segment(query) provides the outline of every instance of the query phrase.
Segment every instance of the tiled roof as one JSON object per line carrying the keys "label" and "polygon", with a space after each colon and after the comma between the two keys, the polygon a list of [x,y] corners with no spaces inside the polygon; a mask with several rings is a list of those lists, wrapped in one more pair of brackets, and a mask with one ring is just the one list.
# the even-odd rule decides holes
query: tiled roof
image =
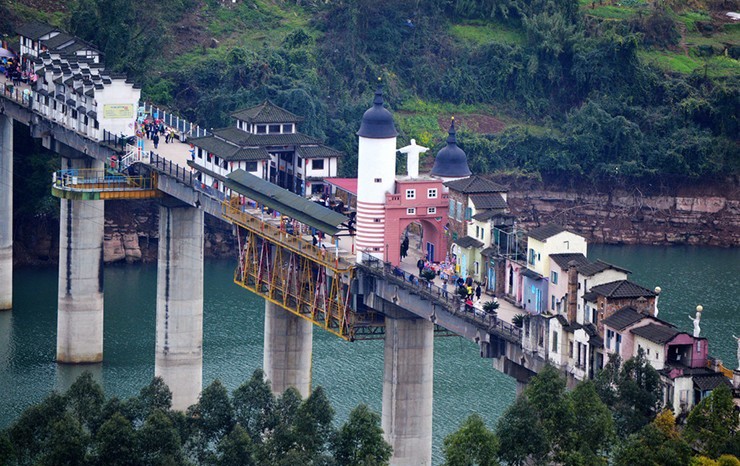
{"label": "tiled roof", "polygon": [[587,292],[583,294],[583,299],[588,302],[595,302],[598,296],[598,294],[593,292]]}
{"label": "tiled roof", "polygon": [[629,331],[636,335],[658,344],[664,344],[672,339],[681,332],[677,329],[654,323],[652,323],[645,326],[635,328]]}
{"label": "tiled roof", "polygon": [[257,106],[237,111],[231,114],[234,118],[252,123],[297,123],[305,119],[277,106],[267,100]]}
{"label": "tiled roof", "polygon": [[654,292],[635,283],[628,280],[619,280],[595,286],[590,289],[590,292],[611,298],[630,298],[649,297],[656,296]]}
{"label": "tiled roof", "polygon": [[486,248],[482,250],[481,249],[481,254],[489,257],[496,253],[497,251],[496,247],[490,246]]}
{"label": "tiled roof", "polygon": [[474,247],[479,248],[485,244],[476,239],[469,236],[465,236],[453,241],[453,242],[461,247],[466,248]]}
{"label": "tiled roof", "polygon": [[497,193],[500,192],[508,192],[508,189],[499,184],[481,177],[474,175],[467,178],[449,181],[444,183],[445,186],[453,190],[466,194]]}
{"label": "tiled roof", "polygon": [[695,387],[702,391],[709,391],[713,390],[721,385],[724,385],[732,389],[732,385],[728,378],[722,374],[717,373],[715,374],[707,375],[703,376],[697,375],[693,377],[693,383]]}
{"label": "tiled roof", "polygon": [[563,271],[568,270],[570,261],[575,261],[577,267],[589,263],[588,259],[581,253],[561,253],[557,254],[550,254],[550,259],[554,261]]}
{"label": "tiled roof", "polygon": [[477,209],[507,209],[508,205],[501,195],[498,193],[485,193],[481,194],[470,195],[470,198],[474,204]]}
{"label": "tiled roof", "polygon": [[321,144],[321,141],[301,133],[269,134],[251,134],[234,127],[228,127],[214,130],[214,134],[235,144],[241,146],[263,147],[270,146],[284,146],[293,145],[312,144],[316,145]]}
{"label": "tiled roof", "polygon": [[298,148],[298,152],[300,156],[306,159],[318,158],[331,157],[341,157],[344,153],[335,149],[322,145],[317,146],[302,146]]}
{"label": "tiled roof", "polygon": [[68,42],[76,40],[74,36],[62,32],[55,36],[49,39],[43,41],[43,44],[47,46],[51,50],[57,49],[60,46]]}
{"label": "tiled roof", "polygon": [[558,234],[562,232],[567,231],[565,227],[558,225],[552,224],[548,224],[543,226],[536,228],[528,232],[528,236],[539,241],[545,242],[549,238]]}
{"label": "tiled roof", "polygon": [[220,157],[225,158],[232,156],[240,149],[236,146],[214,136],[205,136],[198,138],[191,138],[187,140],[194,145],[210,153],[212,153]]}
{"label": "tiled roof", "polygon": [[637,311],[631,307],[627,306],[620,309],[616,312],[602,321],[603,324],[609,327],[617,330],[621,330],[647,317],[647,316]]}
{"label": "tiled roof", "polygon": [[226,160],[231,161],[256,161],[269,159],[270,157],[269,153],[263,148],[243,148],[238,150],[230,156],[222,157]]}
{"label": "tiled roof", "polygon": [[54,31],[58,31],[58,29],[52,26],[38,22],[34,21],[27,23],[23,24],[16,29],[16,33],[24,37],[29,38],[33,40],[38,40],[42,36]]}
{"label": "tiled roof", "polygon": [[588,276],[592,276],[603,271],[608,269],[612,269],[623,272],[628,274],[632,273],[629,270],[607,263],[601,260],[596,260],[595,262],[591,262],[578,266],[578,272],[583,275]]}
{"label": "tiled roof", "polygon": [[521,275],[530,278],[537,280],[542,280],[543,276],[536,272],[532,270],[526,268],[521,271]]}
{"label": "tiled roof", "polygon": [[582,326],[589,337],[589,344],[593,347],[602,348],[604,343],[603,339],[599,334],[597,327],[593,323],[589,323]]}

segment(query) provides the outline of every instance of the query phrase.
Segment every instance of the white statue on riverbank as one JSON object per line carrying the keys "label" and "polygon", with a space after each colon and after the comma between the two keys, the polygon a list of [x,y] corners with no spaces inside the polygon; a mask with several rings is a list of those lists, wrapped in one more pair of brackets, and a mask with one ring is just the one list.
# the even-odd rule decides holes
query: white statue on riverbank
{"label": "white statue on riverbank", "polygon": [[692,320],[693,324],[693,336],[697,338],[700,336],[700,326],[701,314],[703,310],[703,306],[699,305],[696,308],[696,314],[695,318],[689,315],[690,320]]}
{"label": "white statue on riverbank", "polygon": [[737,343],[737,354],[736,354],[738,362],[737,371],[740,371],[740,337],[738,337],[733,334],[732,336],[736,339]]}

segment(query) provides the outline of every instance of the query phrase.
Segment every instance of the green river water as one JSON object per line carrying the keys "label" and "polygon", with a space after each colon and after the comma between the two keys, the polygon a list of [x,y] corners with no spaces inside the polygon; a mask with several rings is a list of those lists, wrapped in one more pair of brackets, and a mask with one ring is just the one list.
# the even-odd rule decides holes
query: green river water
{"label": "green river water", "polygon": [[[40,400],[53,390],[65,390],[82,370],[92,370],[109,395],[128,397],[138,392],[154,376],[156,265],[107,266],[105,273],[105,323],[104,364],[89,366],[61,366],[54,363],[56,324],[57,268],[25,268],[14,271],[14,311],[0,314],[0,428],[9,425],[25,407]],[[740,335],[740,308],[737,294],[740,282],[740,249],[603,246],[597,245],[589,248],[589,259],[599,258],[633,270],[632,279],[649,288],[659,285],[664,289],[659,301],[660,316],[687,331],[692,329],[688,316],[700,302],[704,307],[701,333],[710,339],[710,353],[724,360],[728,367],[735,367],[735,344],[731,334]],[[263,300],[232,283],[233,261],[207,261],[205,271],[204,356],[203,361],[204,385],[218,377],[230,390],[235,388],[262,364]],[[476,345],[452,336],[435,339],[434,410],[434,461],[441,462],[440,449],[444,436],[455,430],[468,414],[478,411],[492,427],[500,415],[515,397],[514,381],[493,370],[490,361],[479,358]],[[364,341],[349,343],[318,329],[314,332],[313,383],[326,389],[336,411],[337,422],[343,421],[354,406],[363,402],[380,413],[382,393],[382,341]]]}

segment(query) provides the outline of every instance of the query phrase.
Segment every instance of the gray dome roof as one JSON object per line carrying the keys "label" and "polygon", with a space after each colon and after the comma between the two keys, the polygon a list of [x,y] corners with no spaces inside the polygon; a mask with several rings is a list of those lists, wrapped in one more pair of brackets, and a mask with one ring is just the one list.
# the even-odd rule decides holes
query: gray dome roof
{"label": "gray dome roof", "polygon": [[388,110],[383,107],[382,87],[379,85],[375,93],[375,97],[373,102],[373,106],[364,113],[359,131],[358,130],[357,135],[362,137],[379,139],[396,137],[398,134],[395,128],[392,114]]}
{"label": "gray dome roof", "polygon": [[435,158],[435,162],[430,174],[434,176],[453,178],[456,177],[466,177],[471,175],[465,152],[457,146],[456,135],[453,118],[449,131],[449,135],[447,139],[447,146],[440,150]]}

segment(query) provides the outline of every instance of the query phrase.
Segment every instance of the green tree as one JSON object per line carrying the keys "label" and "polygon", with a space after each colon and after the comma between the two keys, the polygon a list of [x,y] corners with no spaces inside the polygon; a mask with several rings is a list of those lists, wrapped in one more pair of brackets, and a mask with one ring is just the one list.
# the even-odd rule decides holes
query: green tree
{"label": "green tree", "polygon": [[257,465],[254,458],[254,453],[255,447],[247,431],[241,425],[236,424],[229,434],[222,438],[218,446],[218,458],[216,462],[217,466],[248,466]]}
{"label": "green tree", "polygon": [[164,412],[157,410],[147,418],[143,425],[137,432],[137,443],[139,447],[139,456],[140,464],[148,466],[153,466],[176,465],[185,464],[182,450],[180,437],[172,422]]}
{"label": "green tree", "polygon": [[80,424],[90,432],[94,433],[99,422],[103,406],[105,402],[105,395],[102,387],[93,379],[92,374],[88,371],[86,371],[78,377],[65,394],[68,408]]}
{"label": "green tree", "polygon": [[337,466],[375,466],[388,465],[392,452],[392,448],[383,438],[383,432],[380,426],[381,420],[379,415],[371,410],[365,405],[358,405],[350,414],[348,419],[337,432],[331,443],[331,448]]}
{"label": "green tree", "polygon": [[86,454],[89,447],[89,438],[84,432],[81,425],[76,418],[69,413],[65,413],[62,417],[51,424],[50,435],[43,447],[40,464],[76,466],[85,464]]}
{"label": "green tree", "polygon": [[574,439],[571,449],[564,454],[565,464],[596,465],[606,465],[609,453],[616,438],[614,422],[611,413],[608,408],[599,397],[593,382],[587,381],[578,384],[574,390],[567,395],[572,399],[575,421],[571,431]]}
{"label": "green tree", "polygon": [[625,361],[620,370],[617,385],[617,398],[614,409],[614,414],[618,433],[623,436],[637,431],[650,422],[656,415],[662,407],[663,390],[659,375],[646,359],[644,352],[641,348],[637,355]]}
{"label": "green tree", "polygon": [[729,453],[729,446],[732,440],[733,436],[737,436],[740,425],[740,419],[734,405],[731,391],[726,385],[721,385],[712,391],[712,393],[693,408],[688,417],[684,434],[685,438],[692,446],[711,458],[716,458],[725,453]]}
{"label": "green tree", "polygon": [[233,398],[234,420],[246,430],[254,442],[260,442],[263,434],[274,426],[275,420],[275,405],[276,401],[271,389],[269,382],[265,380],[263,369],[256,369],[249,381],[245,382],[234,391]]}
{"label": "green tree", "polygon": [[131,422],[119,413],[115,413],[106,421],[102,425],[98,431],[96,436],[97,448],[97,463],[113,466],[134,466],[138,464],[137,455],[136,436]]}
{"label": "green tree", "polygon": [[661,465],[684,466],[690,464],[691,450],[688,445],[680,436],[675,427],[675,420],[670,412],[666,411],[658,420],[645,426],[637,433],[630,435],[620,447],[615,452],[614,462],[615,466],[650,466]]}
{"label": "green tree", "polygon": [[477,414],[471,414],[457,431],[445,437],[443,450],[446,466],[495,466],[499,465],[497,458],[499,447],[498,439],[494,433],[486,427],[482,418]]}
{"label": "green tree", "polygon": [[52,426],[65,417],[66,407],[66,401],[64,397],[54,392],[41,402],[26,409],[16,421],[9,427],[9,437],[14,449],[15,456],[20,464],[33,464],[37,462],[40,454],[48,447],[46,443],[52,434]]}
{"label": "green tree", "polygon": [[510,465],[521,466],[528,464],[544,464],[550,450],[546,431],[536,412],[536,408],[526,396],[519,396],[515,402],[506,410],[499,420],[496,431],[500,444],[506,446],[499,451],[499,458]]}

